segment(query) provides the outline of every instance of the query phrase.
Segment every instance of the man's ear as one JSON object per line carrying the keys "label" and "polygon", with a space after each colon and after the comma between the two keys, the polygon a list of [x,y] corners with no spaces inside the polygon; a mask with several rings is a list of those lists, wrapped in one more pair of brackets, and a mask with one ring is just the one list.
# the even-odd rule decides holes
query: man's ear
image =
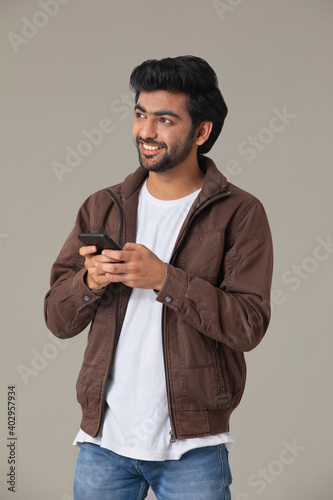
{"label": "man's ear", "polygon": [[201,123],[200,123],[196,130],[194,140],[195,143],[198,147],[205,143],[208,139],[212,130],[213,126],[213,122],[209,121],[205,121]]}

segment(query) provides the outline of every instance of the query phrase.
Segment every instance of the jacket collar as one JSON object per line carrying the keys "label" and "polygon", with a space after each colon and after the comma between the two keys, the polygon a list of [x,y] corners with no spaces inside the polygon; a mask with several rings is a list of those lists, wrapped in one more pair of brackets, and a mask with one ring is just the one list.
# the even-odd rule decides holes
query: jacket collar
{"label": "jacket collar", "polygon": [[219,171],[213,160],[208,157],[204,156],[201,158],[202,166],[203,170],[204,168],[205,174],[204,183],[201,191],[199,195],[198,200],[200,203],[210,198],[215,195],[227,190],[228,188],[228,181],[226,177]]}

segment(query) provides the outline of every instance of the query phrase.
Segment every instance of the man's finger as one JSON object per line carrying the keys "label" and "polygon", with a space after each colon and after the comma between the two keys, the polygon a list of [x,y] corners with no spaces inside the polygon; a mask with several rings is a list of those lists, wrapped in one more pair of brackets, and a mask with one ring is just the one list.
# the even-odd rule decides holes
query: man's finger
{"label": "man's finger", "polygon": [[93,254],[97,251],[97,247],[95,246],[82,246],[81,248],[80,246],[79,252],[81,256],[86,257]]}
{"label": "man's finger", "polygon": [[127,280],[124,279],[124,275],[122,274],[109,273],[105,273],[105,276],[109,281],[110,282],[114,283],[121,282],[125,284],[127,284]]}
{"label": "man's finger", "polygon": [[124,262],[130,260],[131,254],[131,252],[124,250],[107,250],[107,249],[102,251],[102,255],[111,259],[115,262]]}
{"label": "man's finger", "polygon": [[95,263],[95,267],[101,270],[105,273],[111,274],[126,274],[127,268],[125,264],[117,261],[117,263],[103,262],[97,262]]}

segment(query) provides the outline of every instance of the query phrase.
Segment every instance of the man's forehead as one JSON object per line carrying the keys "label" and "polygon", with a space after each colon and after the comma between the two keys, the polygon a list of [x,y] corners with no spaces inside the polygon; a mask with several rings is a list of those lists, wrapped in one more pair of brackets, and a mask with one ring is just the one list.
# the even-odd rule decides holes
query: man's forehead
{"label": "man's forehead", "polygon": [[181,113],[188,112],[190,99],[188,95],[184,93],[179,92],[175,93],[164,90],[156,90],[154,91],[141,91],[138,97],[138,100],[136,106],[137,109],[145,110],[145,112],[154,114],[163,110],[167,110],[172,111],[175,113]]}

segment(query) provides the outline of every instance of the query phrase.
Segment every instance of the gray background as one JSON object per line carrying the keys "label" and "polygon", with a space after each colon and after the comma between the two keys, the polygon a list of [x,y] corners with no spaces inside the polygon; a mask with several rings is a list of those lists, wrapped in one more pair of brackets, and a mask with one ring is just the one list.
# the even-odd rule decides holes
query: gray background
{"label": "gray background", "polygon": [[[326,500],[331,499],[332,429],[331,351],[332,345],[332,249],[328,244],[332,236],[331,168],[332,78],[331,58],[333,5],[331,0],[239,0],[97,1],[79,0],[46,1],[25,0],[1,0],[2,117],[0,254],[1,258],[1,384],[0,495],[2,499],[70,500],[77,450],[71,446],[80,421],[80,410],[75,397],[75,384],[86,341],[85,333],[67,343],[57,343],[45,327],[42,314],[43,298],[48,288],[50,267],[73,224],[79,206],[90,193],[121,180],[138,166],[131,135],[132,115],[131,103],[127,104],[129,74],[136,65],[149,58],[193,54],[204,57],[215,69],[230,112],[221,136],[210,155],[232,182],[260,197],[268,214],[275,243],[275,267],[273,287],[274,311],[269,331],[257,350],[247,354],[248,382],[242,403],[231,419],[231,430],[237,442],[230,456],[233,478],[233,500],[285,499]],[[7,492],[7,384],[17,385],[17,493]],[[88,148],[72,169],[66,165],[66,147],[76,149],[84,138],[82,131],[97,128],[105,117],[113,121],[113,131],[104,135],[101,144]],[[253,154],[246,150],[250,136],[259,138]],[[62,163],[68,170],[57,176],[53,162]],[[284,122],[271,120],[277,112],[288,114]]]}

